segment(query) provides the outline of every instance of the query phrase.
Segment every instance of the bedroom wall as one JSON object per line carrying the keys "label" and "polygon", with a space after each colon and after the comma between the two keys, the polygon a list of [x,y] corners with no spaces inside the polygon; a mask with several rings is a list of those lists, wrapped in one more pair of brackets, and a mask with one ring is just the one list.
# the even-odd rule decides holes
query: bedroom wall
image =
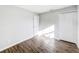
{"label": "bedroom wall", "polygon": [[39,20],[36,18],[36,19],[33,17],[38,17],[38,15],[30,12],[24,9],[14,6],[0,6],[0,29],[1,27],[0,32],[0,50],[2,50],[11,46],[24,40],[26,40],[34,35],[33,32],[34,31],[33,26],[33,22],[34,18],[35,20]]}
{"label": "bedroom wall", "polygon": [[77,14],[78,18],[77,17],[78,23],[78,34],[77,32],[78,38],[77,36],[78,40],[77,45],[79,49],[79,4],[77,7],[77,12],[78,10]]}
{"label": "bedroom wall", "polygon": [[58,23],[59,19],[58,21],[58,15],[56,13],[52,12],[47,12],[49,13],[41,14],[40,13],[39,20],[40,18],[39,23],[39,29],[40,31],[45,29],[49,27],[54,25],[55,33],[55,38],[57,36],[58,32],[57,33],[58,29]]}

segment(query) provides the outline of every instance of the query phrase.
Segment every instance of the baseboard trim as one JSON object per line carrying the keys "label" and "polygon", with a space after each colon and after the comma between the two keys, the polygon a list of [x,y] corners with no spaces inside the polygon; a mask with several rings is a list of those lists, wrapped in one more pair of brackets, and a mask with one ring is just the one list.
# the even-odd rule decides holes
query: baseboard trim
{"label": "baseboard trim", "polygon": [[63,40],[59,40],[61,41],[73,44],[75,44],[75,43]]}
{"label": "baseboard trim", "polygon": [[59,40],[65,42],[72,44],[74,44],[78,49],[78,47],[77,43],[75,43],[63,40]]}
{"label": "baseboard trim", "polygon": [[32,37],[29,37],[20,41],[10,45],[4,48],[0,49],[0,51],[6,50],[7,49],[20,43],[30,39],[34,37],[35,36],[30,36]]}

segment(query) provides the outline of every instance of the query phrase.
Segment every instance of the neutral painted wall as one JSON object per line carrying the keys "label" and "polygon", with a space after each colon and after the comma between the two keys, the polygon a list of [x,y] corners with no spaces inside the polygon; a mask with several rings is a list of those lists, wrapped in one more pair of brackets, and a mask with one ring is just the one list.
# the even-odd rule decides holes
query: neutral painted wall
{"label": "neutral painted wall", "polygon": [[0,50],[8,47],[14,45],[12,44],[16,44],[18,42],[28,39],[28,38],[33,36],[33,29],[34,31],[33,26],[33,18],[36,17],[37,17],[37,15],[28,11],[24,9],[13,6],[0,6]]}
{"label": "neutral painted wall", "polygon": [[57,15],[54,13],[48,12],[50,13],[42,14],[38,17],[40,18],[39,23],[39,27],[40,25],[39,29],[42,30],[46,28],[55,24],[58,19]]}
{"label": "neutral painted wall", "polygon": [[[76,17],[77,15],[76,15],[77,13],[76,14],[73,14],[75,12],[77,11],[77,9],[76,6],[67,7],[67,8],[59,9],[60,10],[50,11],[51,12],[43,13],[43,14],[40,14],[40,22],[39,25],[40,25],[40,30],[42,30],[54,24],[55,25],[55,37],[56,39],[63,39],[60,37],[61,35],[60,34],[63,33],[64,36],[66,37],[68,37],[67,39],[67,41],[74,42],[75,43],[77,42],[77,17]],[[64,29],[67,29],[67,27],[70,29],[68,31],[66,30],[63,32]],[[63,14],[61,16],[62,17],[62,20],[60,19],[60,14]],[[67,21],[66,24],[65,24],[65,22],[67,18]],[[64,15],[65,13],[68,13],[68,15],[67,14],[66,15]],[[71,20],[69,20],[69,17]],[[66,28],[65,28],[65,25],[66,25]],[[68,35],[71,35],[68,37]],[[72,14],[70,14],[71,12]],[[69,27],[68,25],[70,25]],[[60,29],[62,30],[60,31]],[[69,32],[69,31],[71,31]],[[75,36],[73,37],[73,36]],[[72,12],[73,12],[73,13]],[[63,15],[64,15],[64,16]],[[69,20],[69,21],[68,21]],[[61,25],[60,24],[61,24]],[[65,25],[64,25],[65,24]],[[62,25],[63,25],[63,26]],[[68,35],[67,35],[68,34]],[[66,40],[66,39],[65,40]]]}
{"label": "neutral painted wall", "polygon": [[40,21],[39,19],[39,27],[40,31],[45,29],[53,25],[54,25],[55,33],[54,31],[55,35],[56,39],[57,38],[58,32],[58,23],[59,19],[58,21],[58,15],[57,14],[53,12],[48,12],[50,13],[41,14],[39,17]]}
{"label": "neutral painted wall", "polygon": [[78,36],[77,39],[78,37],[78,41],[77,45],[79,49],[79,4],[77,7],[77,12],[78,10],[77,14],[78,18],[77,17],[78,23],[78,34],[77,32]]}

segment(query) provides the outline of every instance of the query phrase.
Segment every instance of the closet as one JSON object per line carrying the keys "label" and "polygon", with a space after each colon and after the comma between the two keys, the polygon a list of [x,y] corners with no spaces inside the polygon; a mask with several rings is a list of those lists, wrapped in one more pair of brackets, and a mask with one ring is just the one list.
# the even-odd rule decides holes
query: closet
{"label": "closet", "polygon": [[60,13],[59,16],[59,35],[60,39],[66,41],[76,43],[77,41],[77,12],[75,11],[71,11],[73,12],[68,12]]}

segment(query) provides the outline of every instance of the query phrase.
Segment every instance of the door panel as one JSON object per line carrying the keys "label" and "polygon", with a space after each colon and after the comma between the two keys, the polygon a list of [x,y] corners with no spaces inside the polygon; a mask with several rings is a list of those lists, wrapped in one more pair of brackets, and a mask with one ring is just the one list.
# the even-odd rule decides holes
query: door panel
{"label": "door panel", "polygon": [[[72,12],[70,13],[63,13],[59,15],[59,21],[60,19],[59,24],[59,29],[60,35],[60,39],[71,42],[74,42],[75,43],[77,39],[76,38],[76,29],[77,31],[76,26],[77,28],[76,24],[76,20],[77,16],[76,18],[76,12]],[[75,35],[74,36],[74,34],[75,34]]]}

